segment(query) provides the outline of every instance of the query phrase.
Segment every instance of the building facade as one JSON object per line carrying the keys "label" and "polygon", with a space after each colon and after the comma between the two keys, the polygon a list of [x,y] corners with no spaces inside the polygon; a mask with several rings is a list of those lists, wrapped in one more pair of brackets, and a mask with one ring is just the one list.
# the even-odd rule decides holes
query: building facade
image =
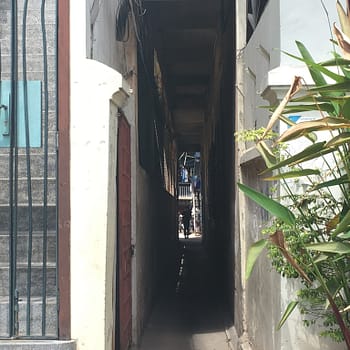
{"label": "building facade", "polygon": [[[262,223],[268,219],[265,213],[249,202],[236,189],[235,182],[241,181],[264,191],[266,186],[257,175],[264,168],[263,161],[248,143],[235,143],[234,132],[266,125],[269,115],[258,106],[279,102],[295,74],[309,78],[305,69],[280,51],[296,52],[294,41],[299,39],[313,52],[316,60],[327,59],[331,50],[327,14],[331,22],[337,20],[333,1],[324,1],[328,15],[318,0],[288,2],[276,0],[263,1],[165,0],[72,0],[30,1],[0,0],[1,22],[0,116],[6,120],[10,105],[18,119],[23,114],[24,144],[17,143],[22,131],[12,125],[8,131],[2,123],[0,139],[0,155],[1,165],[0,230],[0,345],[13,349],[89,349],[124,350],[137,345],[166,276],[174,272],[176,263],[178,218],[178,158],[183,152],[200,153],[201,227],[203,241],[217,272],[219,284],[224,293],[232,320],[231,339],[237,349],[282,350],[342,349],[344,344],[334,345],[319,338],[315,329],[303,329],[296,313],[279,333],[275,329],[294,287],[272,272],[267,259],[262,258],[248,282],[244,276],[248,247],[258,236]],[[25,101],[34,101],[42,107],[37,111]],[[26,114],[30,125],[37,125],[34,131],[26,127]],[[9,135],[9,144],[1,143]]]}

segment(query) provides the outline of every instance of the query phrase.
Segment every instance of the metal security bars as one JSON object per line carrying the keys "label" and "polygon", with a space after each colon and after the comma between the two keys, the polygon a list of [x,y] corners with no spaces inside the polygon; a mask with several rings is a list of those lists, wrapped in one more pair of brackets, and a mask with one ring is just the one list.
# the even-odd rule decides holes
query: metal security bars
{"label": "metal security bars", "polygon": [[57,94],[56,64],[57,0],[0,0],[0,338],[57,338],[58,334],[57,237]]}

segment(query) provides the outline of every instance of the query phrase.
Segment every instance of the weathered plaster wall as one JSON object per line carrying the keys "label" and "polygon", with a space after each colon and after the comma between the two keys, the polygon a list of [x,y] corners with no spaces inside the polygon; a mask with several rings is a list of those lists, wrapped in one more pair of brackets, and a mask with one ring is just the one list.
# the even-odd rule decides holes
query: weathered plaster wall
{"label": "weathered plaster wall", "polygon": [[[177,243],[176,238],[176,221],[177,215],[176,210],[175,185],[174,180],[176,176],[176,147],[173,139],[166,129],[169,124],[170,113],[168,107],[163,84],[159,74],[157,82],[158,91],[154,89],[156,85],[151,83],[152,73],[154,74],[154,39],[150,33],[142,33],[140,27],[140,35],[144,40],[138,49],[143,50],[143,55],[139,54],[139,59],[136,72],[138,82],[137,97],[136,127],[139,131],[136,150],[136,223],[136,253],[134,275],[134,279],[137,284],[135,291],[135,314],[134,341],[137,343],[150,314],[153,305],[158,295],[167,282],[167,278],[174,275],[169,271],[175,261]],[[155,122],[157,126],[157,135],[155,131]]]}
{"label": "weathered plaster wall", "polygon": [[[238,337],[240,337],[240,342],[246,342],[249,340],[243,338],[247,338],[246,331],[246,321],[245,314],[246,300],[246,295],[244,291],[245,287],[245,281],[242,275],[245,264],[245,242],[242,238],[245,233],[244,221],[241,221],[241,211],[240,206],[243,199],[242,194],[237,190],[234,197],[235,205],[235,217],[236,219],[233,232],[234,236],[234,252],[235,258],[234,282],[235,286],[234,295],[234,328]],[[246,0],[241,1],[237,1],[235,5],[236,19],[235,39],[236,47],[235,56],[236,60],[235,73],[235,88],[234,92],[235,100],[235,116],[234,120],[235,126],[235,130],[242,130],[244,121],[244,103],[245,99],[244,88],[244,48],[246,44],[246,34],[247,26],[245,14],[247,7]],[[234,182],[241,181],[241,172],[239,162],[241,154],[241,145],[237,144],[234,151],[235,159],[235,171]]]}
{"label": "weathered plaster wall", "polygon": [[[300,63],[283,54],[280,49],[296,54],[295,40],[303,41],[317,61],[329,58],[332,46],[328,40],[331,36],[326,15],[320,2],[316,0],[305,1],[299,0],[294,2],[274,0],[270,0],[250,41],[246,44],[244,20],[237,22],[237,37],[236,124],[238,130],[265,126],[269,115],[258,107],[270,103],[275,104],[288,89],[294,75],[302,75],[309,82],[309,75]],[[279,333],[274,330],[296,287],[289,282],[282,279],[271,270],[269,263],[264,256],[260,257],[250,279],[245,282],[244,273],[248,246],[258,239],[263,222],[267,220],[267,214],[238,192],[236,204],[239,227],[236,231],[236,250],[241,257],[240,264],[241,268],[236,271],[236,306],[235,323],[237,332],[241,338],[242,349],[277,350],[288,350],[337,349],[338,345],[329,343],[320,338],[315,330],[303,328],[298,312],[294,313]],[[253,144],[240,142],[236,154],[239,167],[237,179],[263,192],[268,190],[267,186],[257,177],[264,164],[254,150],[250,148]],[[333,0],[324,1],[328,11],[331,23],[336,19],[335,4]],[[245,3],[236,4],[238,18],[245,18]],[[340,349],[345,347],[339,344]]]}
{"label": "weathered plaster wall", "polygon": [[156,298],[167,283],[167,276],[173,276],[169,271],[173,268],[172,264],[175,263],[176,235],[176,199],[159,186],[159,183],[142,169],[139,169],[137,181],[137,222],[142,222],[142,225],[138,225],[137,232],[137,259],[135,272],[139,287],[137,291],[137,303],[138,317],[136,321],[137,337],[139,337],[148,318],[152,307]]}
{"label": "weathered plaster wall", "polygon": [[[109,175],[115,174],[116,148],[116,139],[115,134],[117,119],[116,114],[111,115],[109,100],[121,82],[121,76],[111,69],[95,61],[88,61],[83,65],[80,61],[81,76],[76,73],[72,74],[71,135],[71,188],[72,192],[71,201],[71,258],[72,284],[71,291],[72,313],[72,336],[78,339],[78,348],[87,349],[92,346],[106,349],[106,332],[109,325],[106,322],[105,303],[110,296],[106,288],[107,225],[116,233],[116,222],[115,215],[109,216],[114,211],[108,204],[109,196],[115,196],[116,188],[109,189]],[[87,105],[86,101],[95,101]],[[115,201],[113,201],[114,209],[116,209]]]}
{"label": "weathered plaster wall", "polygon": [[[279,349],[279,334],[273,331],[274,325],[278,323],[280,292],[278,275],[270,273],[269,261],[261,257],[253,274],[249,281],[245,280],[244,272],[248,246],[259,238],[262,225],[267,219],[266,213],[243,196],[238,192],[239,206],[240,242],[235,242],[240,248],[242,271],[236,282],[242,294],[236,295],[236,302],[242,309],[241,319],[236,319],[236,324],[242,324],[241,333],[242,343],[249,344],[255,349]],[[246,45],[244,33],[239,34],[238,50],[237,73],[238,80],[237,87],[237,102],[238,112],[237,129],[254,129],[266,125],[268,118],[268,112],[258,107],[267,103],[261,96],[260,86],[268,71],[280,64],[280,52],[273,49],[280,46],[279,19],[279,9],[280,2],[276,0],[270,0],[250,41]],[[263,167],[262,161],[258,158],[253,158],[257,155],[246,150],[253,145],[249,143],[239,143],[238,148],[238,164],[241,168],[238,181],[245,183],[264,192],[268,190],[267,184],[258,179],[258,173]]]}
{"label": "weathered plaster wall", "polygon": [[[246,302],[246,330],[248,334],[250,343],[252,344],[253,349],[280,349],[280,333],[274,330],[280,319],[280,279],[278,274],[271,271],[270,263],[263,254],[259,259],[249,280],[246,286],[245,294]],[[246,200],[244,213],[241,211],[241,218],[247,222],[245,234],[245,243],[248,248],[254,242],[260,239],[260,232],[268,218],[267,212],[251,201]],[[254,188],[263,193],[267,193],[271,184],[259,180],[259,173],[265,168],[262,159],[255,159],[246,163],[242,164],[242,182]]]}
{"label": "weathered plaster wall", "polygon": [[137,226],[137,254],[138,258],[136,264],[136,271],[135,269],[136,278],[140,286],[137,291],[137,308],[139,316],[136,321],[137,336],[140,336],[146,318],[150,311],[153,297],[154,276],[153,274],[155,262],[154,260],[155,254],[154,246],[155,241],[151,232],[156,230],[156,219],[155,204],[153,200],[152,187],[149,179],[146,173],[140,169],[137,178],[137,186],[138,190],[137,195],[137,208],[142,208],[148,202],[148,210],[137,210],[137,222],[143,222],[142,226]]}
{"label": "weathered plaster wall", "polygon": [[[120,54],[121,48],[115,52],[118,45],[107,32],[113,30],[113,16],[108,14],[113,13],[114,1],[104,1],[96,19],[93,43],[97,44],[98,60],[91,59],[90,36],[90,7],[85,2],[73,1],[71,7],[71,181],[71,306],[72,337],[77,339],[78,349],[112,349],[113,338],[115,334],[115,310],[113,306],[115,299],[115,273],[116,263],[115,244],[117,228],[116,185],[117,135],[118,120],[117,116],[118,108],[122,108],[131,127],[132,173],[132,201],[134,205],[136,196],[135,157],[135,100],[133,94],[133,78],[126,82],[119,71],[127,58],[130,65],[134,64],[137,59],[133,55],[133,35],[131,31],[130,41],[122,46],[123,55]],[[132,209],[132,229],[133,241],[136,224],[135,217],[135,209]],[[82,13],[88,14],[82,17]]]}
{"label": "weathered plaster wall", "polygon": [[[123,75],[131,69],[133,62],[128,60],[125,54],[125,43],[116,40],[115,30],[116,18],[117,1],[100,1],[88,0],[86,10],[87,25],[86,30],[87,34],[84,43],[86,46],[86,53],[87,57],[92,58],[105,64],[113,68]],[[128,28],[132,30],[125,37],[126,42],[129,40],[133,40],[132,23],[130,23]]]}
{"label": "weathered plaster wall", "polygon": [[209,102],[205,118],[206,122],[204,126],[201,153],[202,171],[201,180],[204,215],[204,224],[203,239],[204,243],[216,272],[216,287],[221,292],[221,296],[227,306],[228,318],[233,317],[234,311],[234,280],[233,276],[235,267],[234,246],[233,238],[234,216],[233,204],[234,192],[234,122],[233,117],[234,111],[233,102],[234,67],[233,8],[233,4],[230,0],[223,2],[225,16],[221,18],[215,46],[213,71],[208,100]]}
{"label": "weathered plaster wall", "polygon": [[[71,2],[72,34],[71,40],[72,102],[71,108],[72,168],[71,186],[72,191],[72,336],[78,339],[78,349],[112,349],[113,340],[115,333],[115,268],[116,262],[115,243],[117,228],[116,188],[117,122],[117,108],[122,109],[131,127],[131,134],[132,242],[135,248],[132,260],[132,308],[133,342],[137,343],[156,296],[162,286],[161,277],[174,260],[171,254],[175,254],[176,204],[174,197],[164,190],[159,178],[147,173],[139,164],[137,126],[137,45],[132,23],[129,27],[128,41],[124,43],[115,41],[115,1],[90,1],[85,2]],[[121,97],[126,96],[126,103]],[[94,3],[98,7],[91,8]],[[173,178],[175,174],[167,174]],[[175,171],[168,167],[169,172]],[[87,14],[82,18],[81,13]]]}

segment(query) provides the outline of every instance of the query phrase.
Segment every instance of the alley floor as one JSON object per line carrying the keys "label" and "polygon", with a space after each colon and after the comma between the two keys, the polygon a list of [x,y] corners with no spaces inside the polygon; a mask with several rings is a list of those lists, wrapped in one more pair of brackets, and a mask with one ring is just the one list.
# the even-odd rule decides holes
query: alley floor
{"label": "alley floor", "polygon": [[175,283],[170,283],[157,302],[144,333],[139,350],[222,350],[233,349],[229,336],[228,330],[230,326],[229,317],[225,312],[223,300],[217,287],[215,268],[209,261],[208,257],[201,243],[201,238],[192,234],[189,239],[185,239],[181,235],[179,242],[179,258],[178,271]]}

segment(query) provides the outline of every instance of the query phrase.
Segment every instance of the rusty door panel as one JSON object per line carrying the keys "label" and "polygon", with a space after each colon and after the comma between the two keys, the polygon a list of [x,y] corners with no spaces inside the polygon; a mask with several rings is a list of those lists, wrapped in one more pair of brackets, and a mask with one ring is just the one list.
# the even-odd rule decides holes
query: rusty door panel
{"label": "rusty door panel", "polygon": [[118,224],[118,294],[119,332],[119,350],[127,350],[131,343],[132,318],[131,311],[132,304],[131,303],[131,161],[130,138],[130,127],[124,115],[119,118],[118,135]]}

